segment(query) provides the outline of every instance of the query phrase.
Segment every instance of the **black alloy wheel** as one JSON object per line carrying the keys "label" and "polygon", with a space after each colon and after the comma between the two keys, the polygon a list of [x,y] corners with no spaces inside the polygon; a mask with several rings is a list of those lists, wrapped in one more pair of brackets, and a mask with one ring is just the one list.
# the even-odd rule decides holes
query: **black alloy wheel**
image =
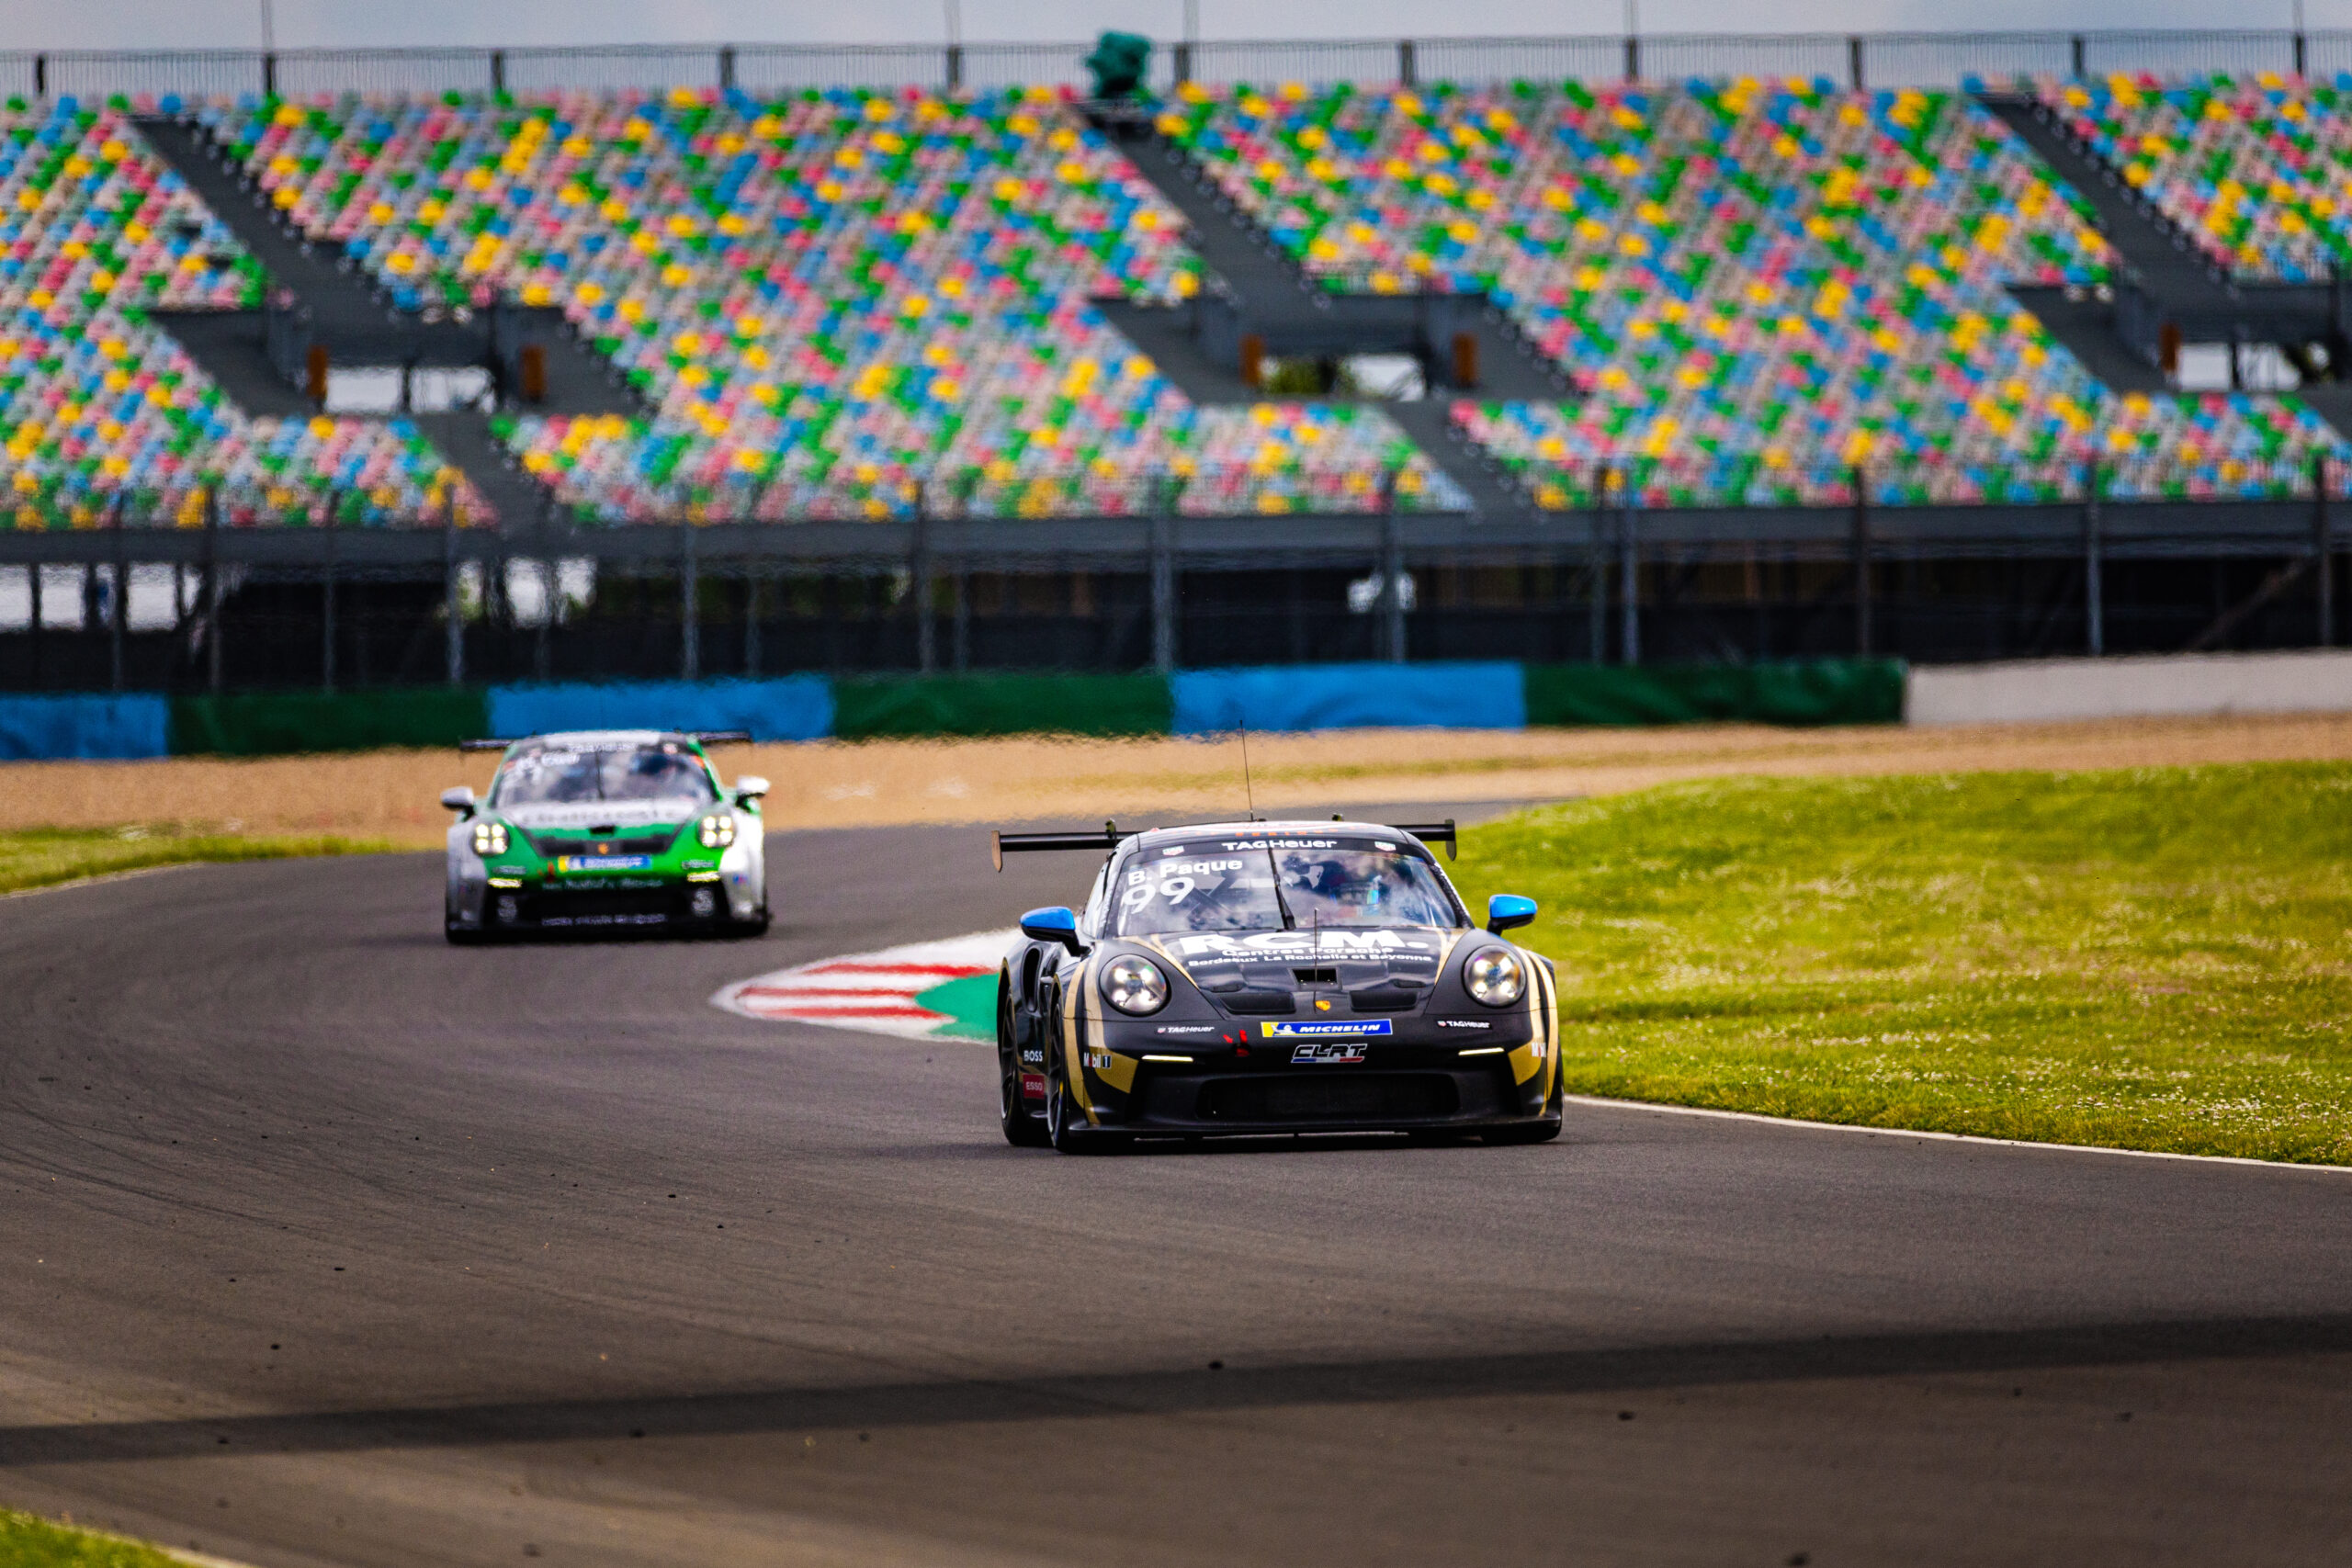
{"label": "black alloy wheel", "polygon": [[1046,1126],[1050,1145],[1064,1155],[1081,1152],[1083,1135],[1070,1122],[1077,1110],[1057,1061],[1058,1053],[1048,1050]]}

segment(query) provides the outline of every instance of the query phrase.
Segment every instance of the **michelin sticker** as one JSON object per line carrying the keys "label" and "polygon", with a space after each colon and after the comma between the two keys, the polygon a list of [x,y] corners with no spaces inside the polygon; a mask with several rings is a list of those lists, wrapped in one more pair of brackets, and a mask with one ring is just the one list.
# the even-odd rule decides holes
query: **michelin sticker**
{"label": "michelin sticker", "polygon": [[990,931],[962,937],[822,960],[758,976],[726,987],[709,999],[724,1010],[763,1021],[808,1024],[912,1039],[995,1043],[996,981],[1001,958],[1015,938],[1012,931]]}

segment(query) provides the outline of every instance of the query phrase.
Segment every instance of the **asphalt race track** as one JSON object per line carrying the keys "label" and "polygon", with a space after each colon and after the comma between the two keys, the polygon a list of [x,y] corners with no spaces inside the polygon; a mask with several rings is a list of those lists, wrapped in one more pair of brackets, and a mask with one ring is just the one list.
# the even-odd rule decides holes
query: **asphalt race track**
{"label": "asphalt race track", "polygon": [[795,834],[771,851],[787,900],[765,942],[448,949],[439,937],[437,856],[198,867],[0,901],[0,1497],[259,1564],[879,1563],[2342,1563],[2352,1551],[2352,1176],[1878,1136],[1577,1106],[1560,1144],[1520,1150],[1293,1142],[1083,1160],[1009,1149],[996,1132],[989,1052],[746,1021],[705,1004],[722,982],[822,955],[967,931],[1075,891],[1084,867],[1035,856],[995,876],[970,829]]}

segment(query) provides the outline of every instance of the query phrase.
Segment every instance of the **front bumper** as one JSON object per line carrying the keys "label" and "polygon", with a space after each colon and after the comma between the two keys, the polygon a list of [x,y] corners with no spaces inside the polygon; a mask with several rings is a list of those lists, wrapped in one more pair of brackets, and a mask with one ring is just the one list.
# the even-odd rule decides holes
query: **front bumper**
{"label": "front bumper", "polygon": [[1080,1053],[1084,1089],[1080,1100],[1094,1127],[1187,1135],[1317,1132],[1473,1130],[1540,1121],[1555,1110],[1549,1101],[1558,1073],[1545,1043],[1522,1043],[1504,1049],[1404,1044],[1366,1046],[1360,1059],[1294,1060],[1290,1052],[1213,1053],[1182,1063],[1101,1049]]}
{"label": "front bumper", "polygon": [[727,890],[718,882],[663,878],[597,879],[526,878],[485,880],[472,909],[469,924],[488,931],[657,929],[708,929],[727,921],[733,914]]}

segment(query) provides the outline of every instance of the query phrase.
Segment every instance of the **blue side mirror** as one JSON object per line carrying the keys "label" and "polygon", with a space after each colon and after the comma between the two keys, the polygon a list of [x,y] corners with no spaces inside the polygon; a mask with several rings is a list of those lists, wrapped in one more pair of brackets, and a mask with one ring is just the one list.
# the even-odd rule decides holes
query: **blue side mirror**
{"label": "blue side mirror", "polygon": [[1035,941],[1059,942],[1075,954],[1083,951],[1078,935],[1075,913],[1068,907],[1049,907],[1030,911],[1021,918],[1020,929],[1023,935]]}
{"label": "blue side mirror", "polygon": [[1536,900],[1521,896],[1498,894],[1489,897],[1487,930],[1496,934],[1532,922],[1539,911]]}

